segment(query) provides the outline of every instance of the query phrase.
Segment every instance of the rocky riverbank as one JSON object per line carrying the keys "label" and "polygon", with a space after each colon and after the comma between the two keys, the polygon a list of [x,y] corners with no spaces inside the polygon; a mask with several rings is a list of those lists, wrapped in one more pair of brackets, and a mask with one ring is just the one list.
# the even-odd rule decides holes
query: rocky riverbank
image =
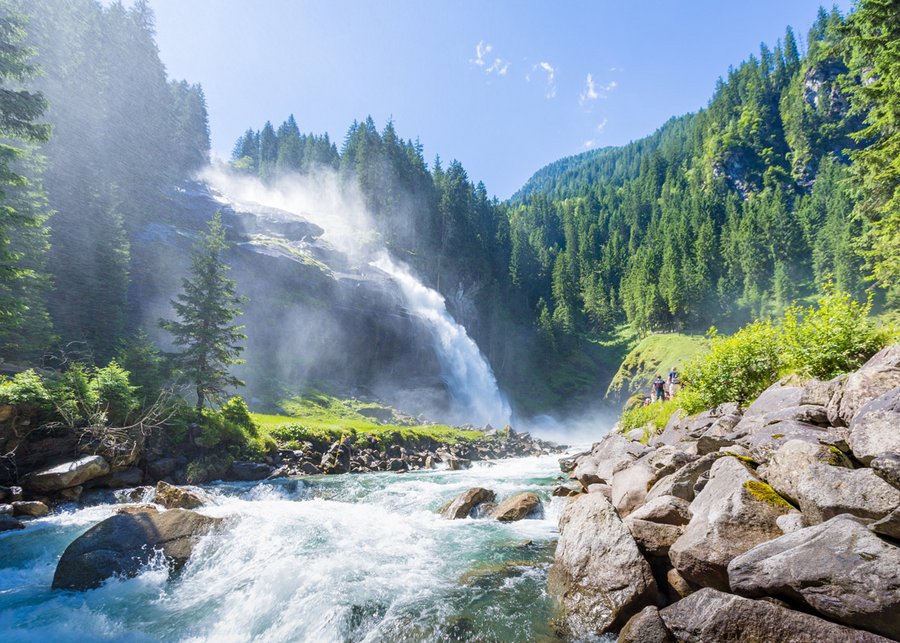
{"label": "rocky riverbank", "polygon": [[619,631],[619,641],[884,641],[900,637],[900,344],[882,350],[857,371],[825,382],[787,379],[769,388],[744,410],[730,404],[690,417],[674,416],[664,430],[644,444],[614,431],[586,452],[560,461],[573,483],[556,488],[555,495],[570,496],[560,519],[560,538],[548,582],[561,607],[560,634],[578,638]]}
{"label": "rocky riverbank", "polygon": [[[291,476],[392,471],[398,473],[443,467],[453,470],[468,468],[471,462],[557,453],[565,448],[508,427],[502,431],[488,430],[481,439],[451,444],[441,443],[431,439],[401,440],[386,445],[372,437],[363,441],[305,442],[300,449],[281,449],[261,462],[233,461],[220,478],[225,481],[251,481]],[[58,458],[55,464],[31,471],[21,470],[16,485],[0,486],[0,531],[24,528],[28,518],[45,516],[54,505],[79,500],[85,491],[93,489],[120,489],[130,487],[153,486],[160,482],[181,485],[188,484],[190,462],[199,454],[173,453],[153,450],[123,465],[110,464],[101,454],[85,454],[73,459]]]}

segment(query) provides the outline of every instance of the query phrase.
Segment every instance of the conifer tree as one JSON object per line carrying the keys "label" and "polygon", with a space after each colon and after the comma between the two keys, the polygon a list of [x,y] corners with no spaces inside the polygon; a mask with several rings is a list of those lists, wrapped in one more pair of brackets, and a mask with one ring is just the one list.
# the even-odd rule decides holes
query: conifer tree
{"label": "conifer tree", "polygon": [[234,318],[242,313],[240,307],[246,300],[236,294],[235,281],[226,276],[229,268],[221,256],[227,245],[220,212],[216,212],[192,257],[191,277],[183,280],[183,292],[171,302],[179,320],[160,320],[160,326],[174,336],[174,344],[184,348],[178,359],[185,375],[195,388],[197,411],[199,415],[208,401],[221,402],[226,387],[242,386],[243,382],[228,373],[228,366],[244,362],[238,357],[244,348],[238,344],[247,337],[240,331],[244,328],[233,324]]}

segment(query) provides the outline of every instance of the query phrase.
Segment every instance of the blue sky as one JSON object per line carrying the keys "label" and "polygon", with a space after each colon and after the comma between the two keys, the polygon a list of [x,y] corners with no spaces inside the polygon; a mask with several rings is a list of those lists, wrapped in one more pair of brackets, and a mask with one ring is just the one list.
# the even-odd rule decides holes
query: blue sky
{"label": "blue sky", "polygon": [[[621,144],[650,133],[671,116],[696,110],[707,104],[717,77],[758,49],[761,40],[774,44],[790,23],[803,41],[820,3],[811,0],[566,2],[417,2],[401,0],[374,2],[267,0],[149,0],[156,14],[159,51],[171,77],[202,83],[207,96],[214,152],[227,157],[236,138],[248,127],[260,128],[268,119],[276,126],[293,112],[302,131],[327,132],[340,145],[351,121],[371,115],[380,128],[391,116],[401,137],[421,139],[427,158],[460,159],[472,179],[484,181],[490,193],[506,199],[545,163],[586,149]],[[852,4],[844,0],[837,4],[845,12]]]}

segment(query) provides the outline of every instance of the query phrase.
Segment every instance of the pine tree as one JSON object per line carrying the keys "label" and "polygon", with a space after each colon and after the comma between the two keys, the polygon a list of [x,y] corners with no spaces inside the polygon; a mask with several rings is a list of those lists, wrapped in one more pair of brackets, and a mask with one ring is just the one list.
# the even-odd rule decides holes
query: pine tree
{"label": "pine tree", "polygon": [[195,388],[197,412],[201,413],[207,401],[220,402],[226,387],[242,386],[243,382],[228,373],[228,365],[243,363],[239,356],[243,349],[238,343],[247,337],[239,331],[244,327],[232,325],[234,318],[242,313],[240,307],[246,300],[236,294],[235,281],[226,276],[229,268],[221,256],[227,245],[220,212],[216,212],[192,257],[191,277],[183,280],[183,291],[172,303],[179,320],[160,320],[160,326],[173,335],[175,344],[184,348],[178,359],[183,372]]}

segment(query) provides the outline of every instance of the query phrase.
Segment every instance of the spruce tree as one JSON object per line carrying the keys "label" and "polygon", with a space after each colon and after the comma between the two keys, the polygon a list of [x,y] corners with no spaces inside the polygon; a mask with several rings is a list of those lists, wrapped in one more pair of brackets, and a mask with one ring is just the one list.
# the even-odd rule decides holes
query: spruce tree
{"label": "spruce tree", "polygon": [[235,281],[227,277],[228,267],[221,257],[227,245],[220,212],[216,212],[192,257],[191,277],[183,280],[183,292],[171,302],[179,320],[160,320],[160,326],[174,336],[174,344],[184,348],[178,359],[183,373],[195,388],[197,400],[196,407],[199,416],[208,401],[221,402],[226,387],[242,386],[244,382],[228,373],[228,366],[244,362],[238,357],[244,348],[238,343],[247,337],[240,331],[244,328],[233,324],[234,318],[242,313],[240,307],[246,300],[236,294]]}

